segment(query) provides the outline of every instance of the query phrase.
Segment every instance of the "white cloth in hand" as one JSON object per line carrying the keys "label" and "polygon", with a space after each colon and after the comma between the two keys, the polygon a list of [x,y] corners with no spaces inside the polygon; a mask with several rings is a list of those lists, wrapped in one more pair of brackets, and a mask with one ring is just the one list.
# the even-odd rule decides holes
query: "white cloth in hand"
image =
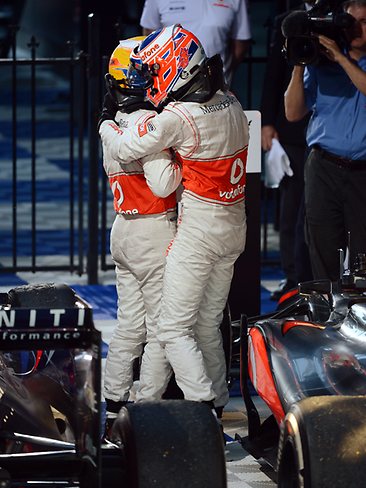
{"label": "white cloth in hand", "polygon": [[290,161],[286,153],[281,145],[277,139],[273,138],[272,141],[272,145],[270,150],[266,152],[264,157],[265,167],[264,183],[267,188],[278,188],[280,183],[282,179],[285,175],[289,176],[293,176],[293,172],[290,166]]}

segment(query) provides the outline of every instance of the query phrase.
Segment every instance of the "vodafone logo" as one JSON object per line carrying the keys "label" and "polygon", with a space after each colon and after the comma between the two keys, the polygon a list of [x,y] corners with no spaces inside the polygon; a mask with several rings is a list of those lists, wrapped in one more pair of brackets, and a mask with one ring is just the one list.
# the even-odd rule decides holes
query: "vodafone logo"
{"label": "vodafone logo", "polygon": [[114,181],[111,186],[111,189],[113,193],[115,199],[118,206],[118,207],[121,206],[124,200],[124,196],[122,188],[118,181]]}
{"label": "vodafone logo", "polygon": [[156,52],[159,48],[160,47],[159,44],[155,44],[155,45],[150,48],[151,49],[144,50],[144,51],[140,53],[140,57],[142,61],[144,61]]}
{"label": "vodafone logo", "polygon": [[234,162],[231,169],[231,174],[230,181],[232,185],[236,184],[240,181],[244,174],[244,165],[241,159],[237,158]]}

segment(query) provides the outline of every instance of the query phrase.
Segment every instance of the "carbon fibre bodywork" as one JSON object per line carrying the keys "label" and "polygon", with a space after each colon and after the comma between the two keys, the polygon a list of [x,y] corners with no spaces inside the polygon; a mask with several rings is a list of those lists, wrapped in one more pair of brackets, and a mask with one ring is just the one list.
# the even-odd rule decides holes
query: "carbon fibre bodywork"
{"label": "carbon fibre bodywork", "polygon": [[[268,385],[271,381],[269,374],[271,374],[278,399],[284,413],[288,411],[291,405],[308,396],[331,395],[366,395],[366,304],[353,304],[347,311],[346,315],[336,323],[318,323],[294,318],[274,319],[256,323],[249,333],[249,353],[250,377],[259,394],[276,414],[277,421],[281,421],[284,416],[277,412],[278,406],[268,394]],[[260,361],[263,365],[258,365],[258,353],[267,355],[269,368],[265,369],[266,359],[262,357]]]}
{"label": "carbon fibre bodywork", "polygon": [[94,328],[91,307],[67,287],[47,284],[21,288],[1,296],[0,317],[0,469],[9,477],[9,486],[16,486],[17,482],[25,484],[29,481],[62,481],[96,488],[100,484],[101,446],[100,376],[101,372],[101,333]]}
{"label": "carbon fibre bodywork", "polygon": [[[248,426],[249,436],[244,442],[244,446],[257,456],[265,456],[265,450],[270,447],[277,448],[278,438],[278,429],[291,407],[305,398],[334,395],[351,396],[366,395],[366,280],[362,277],[355,277],[350,283],[341,282],[317,281],[300,284],[298,292],[282,303],[278,310],[265,316],[252,318],[243,321],[241,339],[241,356],[242,390],[248,413]],[[275,421],[260,421],[246,384],[249,377],[256,391],[268,406]],[[270,464],[273,464],[273,456],[270,456]]]}

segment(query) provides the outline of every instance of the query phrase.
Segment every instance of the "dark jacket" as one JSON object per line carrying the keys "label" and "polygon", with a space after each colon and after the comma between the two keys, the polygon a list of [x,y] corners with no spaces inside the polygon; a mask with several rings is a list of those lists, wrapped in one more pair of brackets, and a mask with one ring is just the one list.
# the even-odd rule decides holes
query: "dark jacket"
{"label": "dark jacket", "polygon": [[287,12],[275,17],[274,21],[272,39],[270,50],[267,62],[262,92],[261,106],[262,122],[262,126],[267,125],[273,125],[277,130],[281,144],[306,145],[305,141],[306,129],[310,114],[306,116],[300,122],[288,122],[285,116],[284,103],[284,95],[291,77],[292,69],[282,52],[285,39],[282,34],[281,29],[281,25],[283,20],[289,12]]}

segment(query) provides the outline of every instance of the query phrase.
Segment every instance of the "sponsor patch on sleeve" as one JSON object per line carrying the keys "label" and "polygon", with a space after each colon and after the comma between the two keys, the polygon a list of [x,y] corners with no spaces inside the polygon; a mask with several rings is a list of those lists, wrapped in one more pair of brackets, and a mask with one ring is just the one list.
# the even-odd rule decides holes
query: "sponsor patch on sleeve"
{"label": "sponsor patch on sleeve", "polygon": [[144,136],[145,135],[149,132],[152,132],[156,130],[156,128],[151,119],[151,118],[148,119],[138,124],[138,132],[140,137]]}

